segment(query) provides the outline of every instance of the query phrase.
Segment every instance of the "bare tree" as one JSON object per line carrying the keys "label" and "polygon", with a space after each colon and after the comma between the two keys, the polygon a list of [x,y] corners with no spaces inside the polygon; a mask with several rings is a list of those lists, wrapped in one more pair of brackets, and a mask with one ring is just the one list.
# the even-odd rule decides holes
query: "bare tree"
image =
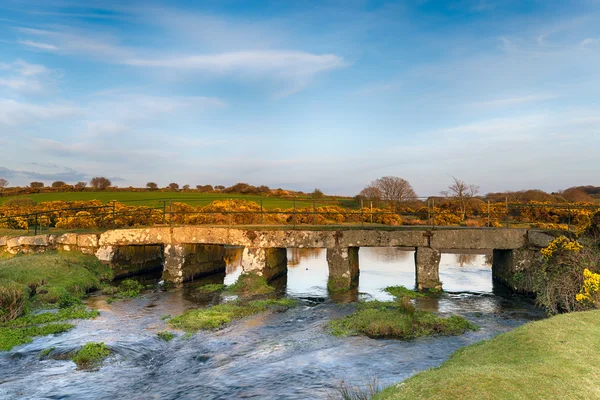
{"label": "bare tree", "polygon": [[182,190],[186,191],[190,189],[190,185],[189,184],[185,184],[182,188]]}
{"label": "bare tree", "polygon": [[87,186],[87,182],[81,181],[79,182],[77,182],[74,186],[76,189],[82,191]]}
{"label": "bare tree", "polygon": [[67,184],[63,181],[56,181],[51,184],[51,186],[54,188],[60,188],[66,185]]}
{"label": "bare tree", "polygon": [[34,182],[30,182],[30,187],[34,189],[40,189],[44,187],[44,183],[43,182],[39,182],[35,181]]}
{"label": "bare tree", "polygon": [[95,177],[91,179],[90,184],[94,189],[99,190],[103,190],[111,186],[111,181],[108,179],[104,177]]}
{"label": "bare tree", "polygon": [[179,189],[179,184],[175,183],[171,183],[168,185],[168,189],[170,189],[172,191],[178,191]]}
{"label": "bare tree", "polygon": [[[365,189],[370,187],[378,189],[381,194],[381,199],[387,201],[395,206],[401,202],[414,200],[418,197],[409,182],[402,178],[393,176],[385,176],[374,181],[368,186]],[[370,192],[375,190],[369,189]]]}
{"label": "bare tree", "polygon": [[381,191],[378,187],[371,185],[366,186],[359,194],[359,196],[360,196],[367,200],[372,201],[378,201],[382,199],[382,193]]}
{"label": "bare tree", "polygon": [[9,181],[4,178],[0,178],[0,190],[5,188],[6,186],[7,188]]}
{"label": "bare tree", "polygon": [[479,193],[479,186],[475,185],[470,185],[459,179],[453,176],[453,183],[449,185],[447,191],[442,191],[441,194],[445,196],[454,199],[458,204],[463,221],[466,217],[466,208],[470,200]]}
{"label": "bare tree", "polygon": [[155,182],[149,182],[146,184],[146,188],[150,190],[155,190],[159,187],[158,186]]}

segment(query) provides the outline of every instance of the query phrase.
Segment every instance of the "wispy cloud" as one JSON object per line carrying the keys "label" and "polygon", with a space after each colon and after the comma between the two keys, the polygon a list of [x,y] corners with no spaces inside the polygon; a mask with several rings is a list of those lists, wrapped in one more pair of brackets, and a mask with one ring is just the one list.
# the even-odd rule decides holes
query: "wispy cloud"
{"label": "wispy cloud", "polygon": [[51,44],[40,42],[29,40],[19,40],[18,43],[28,47],[34,48],[39,50],[52,51],[56,51],[60,49],[56,46]]}
{"label": "wispy cloud", "polygon": [[20,102],[10,99],[0,99],[0,124],[13,125],[37,123],[44,120],[65,118],[69,118],[81,113],[81,108],[68,104],[53,103],[43,104],[37,104]]}
{"label": "wispy cloud", "polygon": [[476,102],[469,105],[473,107],[490,108],[497,108],[512,107],[530,103],[537,103],[555,99],[561,96],[554,94],[532,94],[528,95],[500,98],[495,99]]}
{"label": "wispy cloud", "polygon": [[22,60],[18,60],[12,63],[3,63],[0,67],[0,71],[4,71],[7,75],[0,75],[0,85],[16,92],[41,92],[48,87],[53,85],[55,81],[55,75],[44,66],[39,64],[32,64]]}

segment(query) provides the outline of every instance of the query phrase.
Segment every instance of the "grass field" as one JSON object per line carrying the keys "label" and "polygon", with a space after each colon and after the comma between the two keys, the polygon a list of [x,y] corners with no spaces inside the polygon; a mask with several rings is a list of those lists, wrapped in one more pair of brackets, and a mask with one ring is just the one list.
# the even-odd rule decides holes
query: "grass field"
{"label": "grass field", "polygon": [[[20,198],[29,198],[38,203],[52,201],[80,201],[99,200],[106,203],[115,200],[126,204],[135,205],[157,207],[162,207],[164,202],[181,202],[196,206],[202,206],[207,205],[216,200],[239,199],[256,202],[260,204],[261,200],[265,209],[269,209],[280,208],[285,209],[294,207],[294,201],[289,199],[284,199],[277,197],[270,197],[255,195],[228,194],[214,193],[171,192],[89,192],[68,192],[42,193],[23,196],[5,197],[0,197],[0,206],[9,199]],[[313,201],[307,198],[303,198],[296,201],[296,206],[300,208],[313,206]],[[317,201],[316,205],[332,204],[331,200],[327,201]]]}
{"label": "grass field", "polygon": [[563,399],[600,399],[600,339],[600,310],[559,315],[545,320],[530,323],[489,340],[460,349],[441,366],[421,373],[399,384],[388,387],[374,399]]}

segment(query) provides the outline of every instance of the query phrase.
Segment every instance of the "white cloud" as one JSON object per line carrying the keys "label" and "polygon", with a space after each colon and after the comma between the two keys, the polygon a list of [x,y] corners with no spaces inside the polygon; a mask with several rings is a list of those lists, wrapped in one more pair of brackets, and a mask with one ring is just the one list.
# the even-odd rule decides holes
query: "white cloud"
{"label": "white cloud", "polygon": [[0,124],[15,125],[26,123],[34,123],[42,120],[64,118],[75,116],[81,112],[80,108],[67,104],[52,103],[42,105],[18,102],[11,99],[0,99]]}
{"label": "white cloud", "polygon": [[486,108],[494,108],[511,107],[525,104],[530,103],[534,103],[541,102],[558,98],[560,96],[556,94],[532,94],[530,95],[518,96],[512,97],[500,98],[473,103],[469,106],[472,106]]}
{"label": "white cloud", "polygon": [[9,72],[7,76],[0,76],[0,85],[14,91],[27,93],[44,91],[47,87],[53,85],[55,80],[53,72],[49,70],[44,66],[39,64],[32,64],[22,60],[18,60],[10,64],[6,63],[0,64],[0,70]]}
{"label": "white cloud", "polygon": [[18,43],[26,46],[34,48],[39,50],[52,51],[56,51],[60,49],[56,46],[51,44],[29,40],[19,40]]}

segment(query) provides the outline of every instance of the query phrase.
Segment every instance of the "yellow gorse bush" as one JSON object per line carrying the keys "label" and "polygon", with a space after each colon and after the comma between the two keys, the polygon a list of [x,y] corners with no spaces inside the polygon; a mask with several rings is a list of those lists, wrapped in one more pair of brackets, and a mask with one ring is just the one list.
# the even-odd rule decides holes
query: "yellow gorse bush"
{"label": "yellow gorse bush", "polygon": [[598,303],[598,293],[600,289],[600,275],[592,272],[586,268],[583,273],[584,279],[582,290],[576,296],[577,301],[583,304],[590,305],[594,305]]}
{"label": "yellow gorse bush", "polygon": [[578,242],[574,240],[571,240],[564,236],[560,236],[552,241],[547,247],[542,249],[541,252],[542,256],[547,260],[551,259],[553,257],[559,253],[564,251],[571,252],[578,252],[582,250],[583,246]]}

